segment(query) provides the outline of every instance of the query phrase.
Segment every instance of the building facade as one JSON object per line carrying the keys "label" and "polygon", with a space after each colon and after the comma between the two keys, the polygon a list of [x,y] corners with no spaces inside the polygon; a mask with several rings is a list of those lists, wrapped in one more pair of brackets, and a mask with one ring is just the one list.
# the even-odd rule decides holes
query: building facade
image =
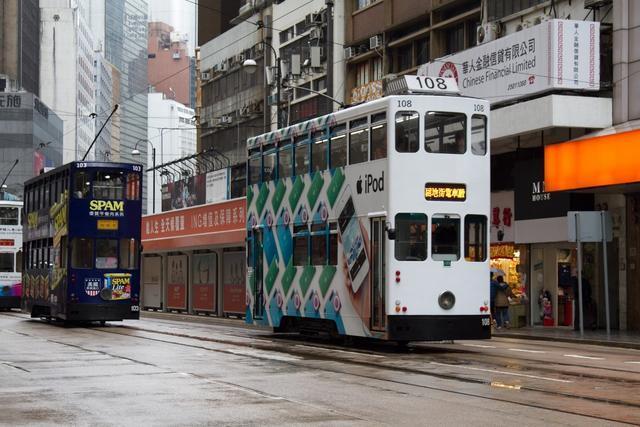
{"label": "building facade", "polygon": [[56,111],[60,112],[64,122],[64,162],[79,160],[85,156],[91,160],[95,158],[93,149],[88,153],[89,147],[95,136],[96,128],[96,86],[94,82],[94,39],[87,21],[88,12],[85,1],[63,2],[52,0],[44,0],[40,2],[41,8],[41,22],[40,43],[41,47],[40,82],[42,99]]}
{"label": "building facade", "polygon": [[[105,112],[110,112],[114,102],[114,91],[113,66],[107,62],[101,50],[94,51],[93,70],[93,79],[95,86],[95,95],[96,111]],[[113,129],[116,125],[113,120],[113,116],[106,124],[106,117],[101,115],[96,118],[96,132],[100,132],[96,141],[94,151],[96,160],[105,161],[119,161],[120,156],[119,149],[119,142],[114,141],[114,134]]]}
{"label": "building facade", "polygon": [[148,40],[148,82],[156,91],[164,93],[167,97],[189,107],[193,107],[194,94],[192,90],[195,86],[191,79],[195,74],[193,58],[189,56],[188,41],[185,34],[175,32],[172,26],[161,22],[150,22]]}
{"label": "building facade", "polygon": [[6,79],[16,81],[19,86],[39,97],[40,75],[39,65],[40,61],[40,40],[38,36],[40,19],[40,9],[38,0],[5,0],[0,11],[0,91],[7,87]]}
{"label": "building facade", "polygon": [[[156,148],[156,166],[168,163],[192,155],[196,153],[196,127],[193,119],[195,114],[194,110],[168,97],[162,92],[148,93],[148,109],[149,113],[148,122],[149,126],[147,139],[151,146],[148,148]],[[162,212],[162,184],[167,179],[157,171],[147,172],[148,188],[152,189],[147,200],[147,212]],[[153,166],[152,150],[148,149],[147,164]],[[147,144],[143,139],[138,144],[138,149]],[[155,181],[155,199],[153,195],[154,179]],[[189,172],[195,172],[191,168]]]}
{"label": "building facade", "polygon": [[[0,172],[0,180],[6,179],[6,191],[17,196],[22,199],[25,181],[39,174],[43,168],[61,166],[62,160],[63,120],[36,96],[28,92],[15,92],[0,92]],[[10,170],[17,160],[14,169]]]}

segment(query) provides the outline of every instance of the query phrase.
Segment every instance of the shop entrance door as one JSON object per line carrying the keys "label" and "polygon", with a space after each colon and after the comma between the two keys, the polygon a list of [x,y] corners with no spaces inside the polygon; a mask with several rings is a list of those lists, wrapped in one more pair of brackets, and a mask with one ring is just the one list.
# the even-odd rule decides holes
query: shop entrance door
{"label": "shop entrance door", "polygon": [[385,227],[386,217],[371,218],[371,276],[372,296],[371,301],[372,305],[371,330],[385,330],[386,326],[386,314],[385,310],[386,302],[386,291],[385,287],[386,281],[386,266],[385,261],[386,253],[385,240],[386,242]]}

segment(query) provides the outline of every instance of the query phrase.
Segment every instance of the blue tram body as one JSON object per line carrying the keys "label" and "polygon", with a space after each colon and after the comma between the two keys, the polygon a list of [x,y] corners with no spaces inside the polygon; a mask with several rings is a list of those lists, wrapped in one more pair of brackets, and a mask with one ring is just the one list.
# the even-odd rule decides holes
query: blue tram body
{"label": "blue tram body", "polygon": [[139,318],[140,274],[139,270],[142,190],[142,166],[137,164],[94,162],[73,162],[29,180],[25,185],[25,198],[23,222],[24,251],[23,296],[22,308],[34,317],[56,318],[67,321],[108,321]]}

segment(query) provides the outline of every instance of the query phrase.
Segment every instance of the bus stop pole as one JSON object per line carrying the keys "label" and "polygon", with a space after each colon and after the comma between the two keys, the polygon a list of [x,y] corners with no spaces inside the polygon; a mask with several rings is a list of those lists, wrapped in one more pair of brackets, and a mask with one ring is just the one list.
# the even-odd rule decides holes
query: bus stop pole
{"label": "bus stop pole", "polygon": [[603,252],[604,274],[604,284],[605,302],[606,324],[606,328],[607,336],[611,335],[610,334],[610,318],[609,295],[608,270],[607,253],[607,237],[605,215],[605,211],[601,211],[601,228],[602,234]]}
{"label": "bus stop pole", "polygon": [[583,303],[582,280],[582,251],[580,237],[579,214],[577,211],[575,214],[576,236],[577,247],[578,269],[578,282],[577,286],[578,290],[578,302],[580,334],[582,338],[584,335],[584,322]]}

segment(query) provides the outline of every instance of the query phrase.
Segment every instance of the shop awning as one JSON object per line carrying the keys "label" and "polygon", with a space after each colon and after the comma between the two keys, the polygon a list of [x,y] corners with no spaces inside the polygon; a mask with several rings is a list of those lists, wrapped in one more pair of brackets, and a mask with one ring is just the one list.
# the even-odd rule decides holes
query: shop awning
{"label": "shop awning", "polygon": [[546,146],[544,150],[544,165],[545,191],[559,191],[583,189],[634,183],[640,182],[640,120],[638,120],[598,131],[570,141]]}

